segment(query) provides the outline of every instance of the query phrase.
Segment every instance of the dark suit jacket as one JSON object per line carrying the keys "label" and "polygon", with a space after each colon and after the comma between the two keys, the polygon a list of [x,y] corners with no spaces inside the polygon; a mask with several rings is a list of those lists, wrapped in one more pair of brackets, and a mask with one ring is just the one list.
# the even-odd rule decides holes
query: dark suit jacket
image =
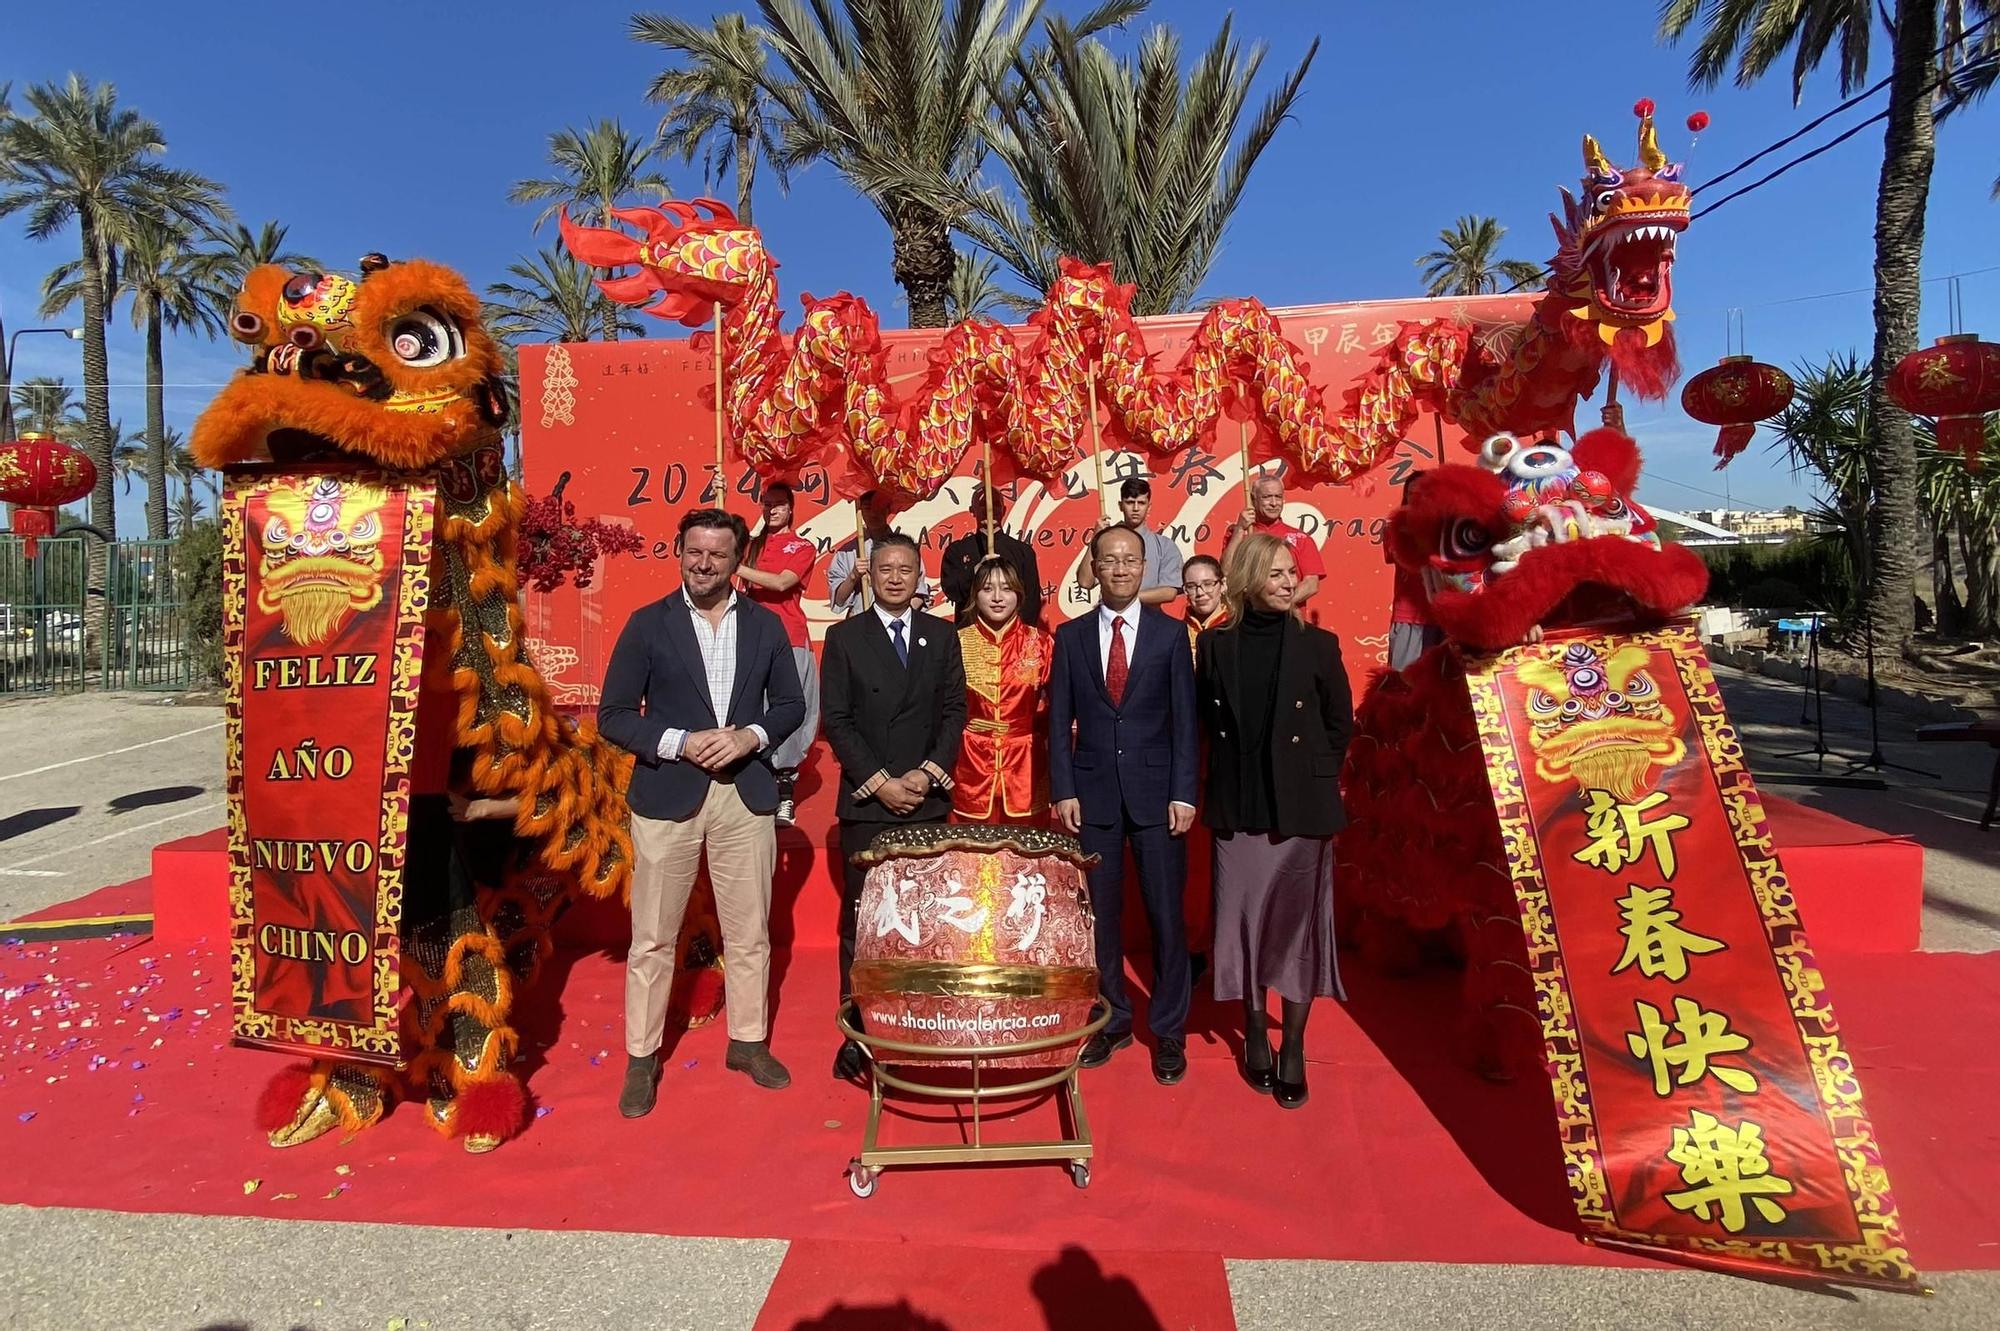
{"label": "dark suit jacket", "polygon": [[[1241,763],[1268,760],[1277,815],[1277,836],[1326,837],[1338,832],[1346,824],[1340,790],[1340,773],[1353,728],[1351,692],[1336,635],[1291,617],[1286,621],[1275,700],[1260,690],[1248,695],[1238,673],[1240,632],[1228,624],[1199,634],[1196,671],[1203,726],[1209,745],[1204,822],[1219,833],[1238,830]],[[1240,745],[1241,719],[1251,707],[1272,706],[1268,753],[1247,754]]]}
{"label": "dark suit jacket", "polygon": [[[967,620],[971,600],[973,572],[986,553],[983,530],[976,527],[974,532],[948,544],[942,555],[940,584],[961,624]],[[1024,591],[1020,611],[1021,618],[1031,624],[1040,625],[1043,602],[1043,591],[1036,554],[1031,546],[1001,530],[995,542],[996,552],[1012,566],[1022,581]]]}
{"label": "dark suit jacket", "polygon": [[1055,632],[1050,681],[1050,790],[1052,800],[1078,798],[1084,823],[1100,826],[1117,825],[1125,816],[1141,827],[1166,823],[1169,802],[1197,803],[1199,729],[1185,624],[1152,606],[1142,606],[1130,653],[1123,705],[1114,707],[1106,689],[1099,645],[1099,608],[1063,623]]}
{"label": "dark suit jacket", "polygon": [[[719,718],[710,705],[705,668],[686,598],[680,590],[633,613],[621,634],[608,665],[599,707],[599,728],[607,738],[637,756],[627,800],[636,815],[661,820],[684,820],[699,809],[713,781],[733,782],[750,811],[766,814],[775,810],[779,795],[767,754],[804,722],[804,700],[786,629],[775,614],[739,594],[736,604],[736,667],[731,697]],[[724,725],[763,727],[770,745],[715,776],[690,761],[665,762],[657,755],[661,738],[669,728],[697,731]]]}
{"label": "dark suit jacket", "polygon": [[897,777],[929,761],[948,776],[953,772],[967,720],[966,685],[956,628],[943,619],[919,612],[912,614],[907,667],[898,659],[890,635],[872,606],[829,628],[824,641],[821,669],[821,724],[842,771],[836,813],[841,820],[860,822],[925,822],[942,820],[950,810],[950,792],[938,786],[914,813],[900,818],[874,799],[856,799],[854,791],[881,769]]}

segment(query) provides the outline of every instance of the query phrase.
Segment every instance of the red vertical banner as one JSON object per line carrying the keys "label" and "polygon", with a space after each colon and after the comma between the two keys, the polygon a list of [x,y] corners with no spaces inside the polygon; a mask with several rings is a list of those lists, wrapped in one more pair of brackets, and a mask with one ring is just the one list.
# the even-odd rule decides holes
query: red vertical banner
{"label": "red vertical banner", "polygon": [[1645,633],[1565,633],[1467,665],[1467,677],[1526,937],[1574,1201],[1588,1237],[1599,1242],[1672,1249],[1706,1265],[1782,1270],[1911,1290],[1917,1281],[1858,1084],[1734,730],[1692,624]]}
{"label": "red vertical banner", "polygon": [[436,498],[435,488],[364,471],[274,476],[246,472],[229,476],[223,504],[233,1031],[240,1043],[393,1064],[401,1058],[397,1013],[403,866]]}

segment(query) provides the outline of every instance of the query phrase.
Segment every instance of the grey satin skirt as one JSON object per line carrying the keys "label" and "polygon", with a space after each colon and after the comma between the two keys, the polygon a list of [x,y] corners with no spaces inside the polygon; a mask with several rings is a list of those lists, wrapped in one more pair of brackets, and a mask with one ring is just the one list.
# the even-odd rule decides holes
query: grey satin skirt
{"label": "grey satin skirt", "polygon": [[1318,996],[1345,998],[1338,974],[1333,911],[1334,848],[1331,838],[1216,833],[1213,842],[1214,943],[1212,961],[1213,993],[1218,1000],[1241,1000],[1250,994],[1261,1001],[1269,989],[1294,1002]]}

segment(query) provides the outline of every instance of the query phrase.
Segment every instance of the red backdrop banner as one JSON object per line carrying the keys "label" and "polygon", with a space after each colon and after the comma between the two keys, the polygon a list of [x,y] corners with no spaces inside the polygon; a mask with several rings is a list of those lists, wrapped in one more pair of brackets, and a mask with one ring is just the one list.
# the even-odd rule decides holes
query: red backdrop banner
{"label": "red backdrop banner", "polygon": [[1909,1286],[1915,1279],[1859,1088],[1734,731],[1692,624],[1641,634],[1563,634],[1467,666],[1470,687],[1527,939],[1575,1201],[1588,1234],[1614,1241],[1670,1247],[1718,1262],[1786,1266],[1836,1278]]}
{"label": "red backdrop banner", "polygon": [[274,477],[230,475],[223,504],[232,932],[233,1031],[241,1043],[390,1063],[400,1060],[397,1015],[402,874],[435,506],[435,488],[359,473]]}
{"label": "red backdrop banner", "polygon": [[[646,540],[638,555],[610,563],[588,589],[529,596],[529,638],[560,705],[593,706],[611,646],[630,613],[678,585],[672,535],[678,516],[712,493],[715,428],[712,360],[687,341],[649,340],[525,346],[520,357],[525,482],[531,494],[547,494],[565,471],[578,516],[630,522]],[[1310,607],[1312,618],[1340,635],[1356,686],[1385,658],[1391,586],[1380,546],[1387,515],[1411,469],[1435,463],[1442,441],[1457,451],[1456,431],[1425,415],[1391,461],[1355,487],[1313,486],[1290,490],[1286,517],[1318,540],[1328,573]],[[1274,312],[1331,404],[1362,378],[1403,323],[1457,315],[1495,333],[1528,317],[1533,295],[1295,307]],[[1219,554],[1224,528],[1244,506],[1237,422],[1226,421],[1211,439],[1166,459],[1106,449],[1106,489],[1132,474],[1153,479],[1152,517],[1188,554]],[[1082,456],[1057,485],[1028,481],[1011,486],[1002,521],[1035,546],[1053,618],[1080,614],[1092,601],[1073,582],[1089,533],[1100,519],[1094,469],[1085,439]],[[832,620],[825,589],[826,552],[854,535],[853,505],[835,494],[824,466],[807,466],[799,476],[798,528],[823,555],[807,585],[806,608],[816,640]],[[902,514],[895,525],[923,542],[927,571],[935,578],[943,545],[972,530],[967,479],[980,465],[974,449],[939,493]],[[943,330],[895,330],[883,334],[901,388],[916,385]],[[1139,321],[1160,365],[1172,365],[1201,319],[1190,313]],[[727,481],[730,507],[754,521],[758,479],[730,453]],[[1252,428],[1253,466],[1270,455]]]}

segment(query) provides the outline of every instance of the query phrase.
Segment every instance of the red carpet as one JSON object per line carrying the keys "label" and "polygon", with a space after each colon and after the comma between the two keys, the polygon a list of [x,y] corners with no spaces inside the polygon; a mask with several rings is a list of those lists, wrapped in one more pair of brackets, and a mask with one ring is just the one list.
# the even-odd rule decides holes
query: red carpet
{"label": "red carpet", "polygon": [[[1033,1254],[1036,1269],[1070,1244],[1094,1254],[1108,1276],[1154,1277],[1177,1254],[1513,1263],[1604,1261],[1573,1238],[1544,1085],[1488,1086],[1460,1070],[1447,1046],[1450,979],[1399,984],[1350,966],[1351,1004],[1323,1003],[1313,1031],[1312,1103],[1288,1115],[1238,1081],[1215,1004],[1198,1003],[1191,1029],[1192,1072],[1179,1088],[1155,1086],[1139,1047],[1084,1082],[1099,1147],[1092,1186],[1079,1192],[1058,1165],[889,1171],[866,1202],[849,1195],[842,1169],[858,1146],[866,1097],[830,1079],[832,954],[816,950],[781,959],[775,1049],[796,1075],[791,1090],[767,1093],[721,1068],[724,1031],[704,1028],[672,1050],[656,1113],[635,1123],[617,1117],[621,963],[600,954],[559,954],[526,1033],[524,1066],[542,1110],[526,1135],[490,1157],[468,1158],[404,1107],[368,1133],[274,1153],[250,1129],[251,1105],[277,1057],[227,1045],[225,966],[216,955],[139,938],[0,946],[0,1202],[167,1212],[781,1238],[866,1244],[882,1258],[911,1243]],[[1826,972],[1884,1147],[1917,1263],[1931,1270],[2000,1267],[2000,1121],[1990,1105],[2000,1060],[1984,1019],[2000,1009],[2000,954],[1834,955]],[[934,1120],[892,1124],[887,1140],[938,1140],[955,1129]],[[1020,1116],[1023,1135],[1048,1130],[1054,1111],[1046,1103]],[[1009,1307],[1032,1270],[1009,1268]]]}

